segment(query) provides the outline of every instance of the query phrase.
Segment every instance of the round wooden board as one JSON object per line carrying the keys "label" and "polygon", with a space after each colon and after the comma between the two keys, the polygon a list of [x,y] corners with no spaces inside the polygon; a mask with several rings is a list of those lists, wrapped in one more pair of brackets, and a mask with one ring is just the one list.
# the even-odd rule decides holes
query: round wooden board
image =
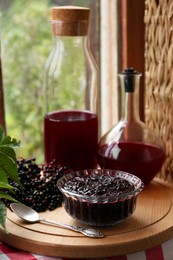
{"label": "round wooden board", "polygon": [[[90,258],[105,257],[128,254],[136,251],[140,251],[157,245],[173,237],[173,223],[172,219],[173,213],[173,187],[160,182],[153,182],[141,192],[138,198],[135,213],[123,222],[113,227],[99,229],[105,234],[105,238],[98,239],[88,238],[79,233],[64,229],[48,224],[39,223],[31,224],[27,224],[20,219],[12,212],[8,210],[7,224],[8,234],[1,229],[0,232],[0,240],[10,245],[23,250],[38,254],[50,256],[76,258]],[[72,219],[65,211],[63,207],[61,207],[53,211],[40,213],[42,217],[59,221],[70,224],[81,225],[80,223]]]}

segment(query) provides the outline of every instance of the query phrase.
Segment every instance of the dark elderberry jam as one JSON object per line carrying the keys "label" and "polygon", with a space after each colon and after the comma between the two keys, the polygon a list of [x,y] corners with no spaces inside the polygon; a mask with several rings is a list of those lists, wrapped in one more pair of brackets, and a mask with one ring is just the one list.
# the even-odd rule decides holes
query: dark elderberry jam
{"label": "dark elderberry jam", "polygon": [[58,182],[58,186],[64,196],[64,205],[67,212],[70,215],[74,218],[86,224],[97,226],[108,226],[113,225],[125,219],[130,216],[134,212],[136,205],[136,200],[138,193],[143,189],[143,184],[141,180],[137,177],[133,175],[123,172],[114,170],[89,170],[81,171],[69,174],[61,178]]}

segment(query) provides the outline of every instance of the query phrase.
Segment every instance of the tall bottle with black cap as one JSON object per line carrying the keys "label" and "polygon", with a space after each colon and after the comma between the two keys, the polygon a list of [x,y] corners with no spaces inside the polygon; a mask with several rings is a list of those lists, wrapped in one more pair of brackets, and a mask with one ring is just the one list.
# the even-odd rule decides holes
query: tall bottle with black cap
{"label": "tall bottle with black cap", "polygon": [[165,152],[162,140],[154,133],[150,131],[146,124],[140,120],[139,111],[139,90],[141,73],[137,72],[132,68],[128,68],[119,74],[120,83],[122,92],[122,113],[120,121],[107,133],[102,137],[99,143],[98,148],[98,160],[99,164],[102,168],[106,168],[119,170],[131,173],[137,176],[142,179],[145,185],[148,185],[158,172],[161,168],[165,158]]}

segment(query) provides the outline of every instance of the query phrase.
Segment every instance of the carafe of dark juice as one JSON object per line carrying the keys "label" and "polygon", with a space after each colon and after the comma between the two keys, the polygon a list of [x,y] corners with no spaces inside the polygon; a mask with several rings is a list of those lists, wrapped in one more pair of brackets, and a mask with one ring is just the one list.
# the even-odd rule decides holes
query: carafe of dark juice
{"label": "carafe of dark juice", "polygon": [[161,139],[152,131],[150,131],[146,124],[140,120],[139,111],[139,89],[141,73],[137,72],[132,68],[128,68],[119,74],[120,83],[122,92],[122,113],[121,120],[107,133],[103,136],[99,142],[98,147],[98,161],[101,168],[115,169],[131,173],[141,178],[145,185],[148,185],[151,181],[156,175],[162,167],[165,157],[165,152],[163,144]]}
{"label": "carafe of dark juice", "polygon": [[89,17],[90,9],[76,6],[60,6],[51,8],[51,16],[52,36],[53,40],[52,44],[52,48],[44,67],[43,71],[44,123],[44,151],[45,163],[49,163],[55,159],[63,166],[69,166],[72,170],[77,170],[90,168],[94,168],[96,164],[96,157],[98,138],[98,116],[97,95],[98,71],[97,66],[90,51],[88,41],[88,33]]}

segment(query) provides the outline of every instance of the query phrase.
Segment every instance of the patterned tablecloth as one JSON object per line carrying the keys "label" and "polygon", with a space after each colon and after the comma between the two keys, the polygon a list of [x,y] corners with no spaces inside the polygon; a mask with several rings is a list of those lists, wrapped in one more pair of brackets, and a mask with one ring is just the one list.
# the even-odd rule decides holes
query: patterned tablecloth
{"label": "patterned tablecloth", "polygon": [[[137,252],[135,253],[122,256],[118,256],[105,258],[101,258],[97,259],[98,260],[173,260],[173,239],[170,240],[160,245],[150,249],[144,250],[146,251]],[[69,260],[67,258],[51,257],[43,256],[35,254],[28,253],[11,247],[1,242],[0,243],[0,260],[33,260],[37,259],[42,260]],[[92,259],[88,259],[85,258],[81,259],[77,259],[80,260],[90,260]],[[93,260],[97,260],[94,257],[92,260]],[[74,259],[72,260],[78,260],[76,259],[72,258]]]}

